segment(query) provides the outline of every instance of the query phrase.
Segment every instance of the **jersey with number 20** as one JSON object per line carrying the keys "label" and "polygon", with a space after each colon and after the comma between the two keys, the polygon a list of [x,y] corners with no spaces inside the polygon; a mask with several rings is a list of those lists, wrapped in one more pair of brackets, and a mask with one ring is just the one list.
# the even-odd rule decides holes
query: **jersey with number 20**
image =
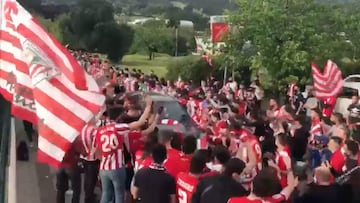
{"label": "jersey with number 20", "polygon": [[102,127],[98,128],[95,137],[95,142],[97,147],[101,153],[101,159],[100,170],[115,170],[120,168],[124,166],[123,153],[124,137],[127,137],[129,132],[129,125],[125,124],[110,123]]}

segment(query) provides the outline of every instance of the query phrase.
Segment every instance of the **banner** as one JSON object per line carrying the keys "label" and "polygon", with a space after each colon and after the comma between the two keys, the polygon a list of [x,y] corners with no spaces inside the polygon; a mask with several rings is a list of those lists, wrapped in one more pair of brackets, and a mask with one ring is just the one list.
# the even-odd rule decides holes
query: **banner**
{"label": "banner", "polygon": [[210,19],[211,38],[211,39],[213,43],[223,42],[224,37],[224,35],[225,37],[229,30],[229,25],[227,21],[226,16],[211,16]]}

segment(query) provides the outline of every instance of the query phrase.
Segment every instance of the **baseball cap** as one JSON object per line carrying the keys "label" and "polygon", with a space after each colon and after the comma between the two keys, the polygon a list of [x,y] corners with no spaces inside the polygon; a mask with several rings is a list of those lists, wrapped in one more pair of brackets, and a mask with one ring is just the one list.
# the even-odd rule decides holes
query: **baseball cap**
{"label": "baseball cap", "polygon": [[314,136],[315,144],[326,145],[327,145],[330,140],[330,138],[328,136],[324,135],[316,135]]}

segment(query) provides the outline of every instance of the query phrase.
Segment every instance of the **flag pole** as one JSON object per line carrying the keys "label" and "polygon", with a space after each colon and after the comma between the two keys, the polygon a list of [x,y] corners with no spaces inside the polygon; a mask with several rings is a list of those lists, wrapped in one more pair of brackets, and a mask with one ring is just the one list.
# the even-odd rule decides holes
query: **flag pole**
{"label": "flag pole", "polygon": [[[17,189],[15,188],[11,188],[5,186],[10,186],[7,171],[9,164],[9,148],[11,117],[11,104],[7,101],[5,99],[1,94],[0,96],[0,131],[1,135],[0,144],[0,203],[5,203],[9,194],[8,195],[8,191],[13,190]],[[16,183],[11,183],[11,184],[16,186]],[[16,169],[11,170],[15,170],[15,174],[16,173]],[[6,190],[7,187],[10,190]]]}

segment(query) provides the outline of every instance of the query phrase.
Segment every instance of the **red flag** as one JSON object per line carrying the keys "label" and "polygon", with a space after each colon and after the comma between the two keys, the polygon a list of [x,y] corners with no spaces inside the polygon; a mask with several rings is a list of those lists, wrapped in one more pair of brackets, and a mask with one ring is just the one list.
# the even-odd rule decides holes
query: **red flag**
{"label": "red flag", "polygon": [[[6,39],[1,38],[0,50],[2,54],[0,56],[1,63],[0,70],[0,93],[6,96],[8,100],[12,102],[13,106],[13,112],[15,116],[21,116],[34,123],[39,121],[38,126],[39,135],[38,146],[39,161],[43,162],[55,167],[60,166],[64,156],[74,141],[79,135],[83,127],[96,115],[101,112],[105,99],[94,79],[90,77],[65,48],[60,45],[53,37],[37,24],[33,17],[14,0],[6,0],[2,2],[1,9],[2,18],[0,31],[8,35]],[[13,88],[7,89],[5,84],[10,84]],[[3,45],[7,45],[5,49]]]}
{"label": "red flag", "polygon": [[320,72],[317,66],[314,62],[311,64],[312,68],[313,82],[314,83],[315,95],[318,99],[325,99],[329,97],[335,97],[342,92],[342,80],[343,82],[342,74],[340,70],[336,64],[330,60],[328,60],[325,66],[323,73]]}
{"label": "red flag", "polygon": [[229,30],[229,26],[228,23],[224,22],[218,22],[214,23],[211,23],[211,32],[212,42],[221,42],[223,41],[223,37],[227,34]]}

